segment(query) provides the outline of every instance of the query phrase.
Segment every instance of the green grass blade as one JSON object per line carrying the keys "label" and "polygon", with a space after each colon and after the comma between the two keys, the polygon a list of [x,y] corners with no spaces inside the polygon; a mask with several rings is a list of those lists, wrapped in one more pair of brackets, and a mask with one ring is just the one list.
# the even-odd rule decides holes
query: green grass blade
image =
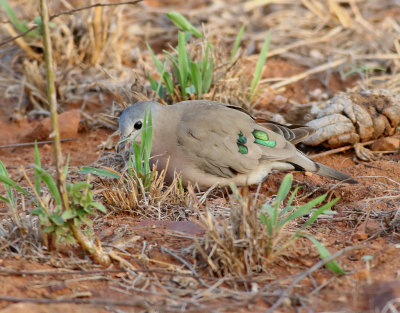
{"label": "green grass blade", "polygon": [[66,162],[64,168],[64,174],[66,178],[68,175],[69,166],[70,158],[70,154],[68,154]]}
{"label": "green grass blade", "polygon": [[0,196],[0,200],[1,200],[7,203],[10,203],[10,200],[9,199],[2,196]]}
{"label": "green grass blade", "polygon": [[150,159],[152,144],[152,135],[153,131],[152,126],[152,117],[151,110],[147,112],[145,112],[145,126],[142,133],[143,137],[142,143],[143,143],[143,150],[144,170],[146,176],[150,173]]}
{"label": "green grass blade", "polygon": [[262,70],[266,60],[270,42],[271,35],[271,31],[268,31],[267,36],[265,40],[261,51],[259,56],[251,85],[249,96],[250,99],[252,97],[260,79],[261,78]]}
{"label": "green grass blade", "polygon": [[152,89],[155,91],[157,90],[158,84],[152,77],[149,73],[148,75],[147,75]]}
{"label": "green grass blade", "polygon": [[178,62],[178,58],[170,53],[169,51],[165,50],[163,50],[163,53],[168,56],[172,64],[173,63],[175,62],[176,63]]}
{"label": "green grass blade", "polygon": [[41,187],[41,181],[40,176],[36,168],[36,167],[40,168],[41,166],[39,151],[37,143],[37,141],[35,141],[34,152],[34,161],[36,166],[34,172],[34,176],[35,176],[34,180],[35,184],[35,189],[38,195],[42,194],[41,193],[40,191]]}
{"label": "green grass blade", "polygon": [[238,49],[241,42],[242,36],[244,32],[245,28],[244,24],[240,29],[234,43],[231,53],[230,62],[232,62],[233,61]]}
{"label": "green grass blade", "polygon": [[329,209],[335,204],[339,201],[340,197],[336,198],[322,206],[314,212],[313,213],[311,217],[304,223],[300,229],[303,229],[307,227],[311,224],[317,219],[319,215],[323,213]]}
{"label": "green grass blade", "polygon": [[[1,182],[9,187],[10,187],[22,193],[28,197],[32,197],[31,196],[27,191],[27,190],[22,187],[17,183],[11,179],[7,176],[3,174],[1,174],[0,177],[0,182]],[[13,197],[9,198],[12,199]]]}
{"label": "green grass blade", "polygon": [[121,177],[121,174],[108,170],[104,168],[85,167],[82,167],[78,172],[77,170],[78,173],[85,174],[93,174],[102,177],[107,177],[117,179]]}
{"label": "green grass blade", "polygon": [[181,89],[182,97],[186,99],[186,94],[187,80],[189,69],[188,57],[185,45],[185,36],[183,32],[179,32],[178,35],[178,67],[179,81]]}
{"label": "green grass blade", "polygon": [[133,144],[134,150],[134,157],[135,161],[134,166],[135,164],[134,168],[135,168],[137,172],[141,172],[142,170],[142,153],[141,148],[138,144],[134,142]]}
{"label": "green grass blade", "polygon": [[302,205],[285,219],[281,220],[279,224],[281,226],[292,220],[293,220],[308,213],[317,205],[324,201],[327,195],[328,194],[325,194],[318,197],[303,205]]}
{"label": "green grass blade", "polygon": [[290,196],[285,208],[284,209],[280,211],[279,216],[282,216],[288,212],[292,211],[296,206],[292,206],[292,204],[297,193],[300,188],[302,188],[302,186],[297,186]]}
{"label": "green grass blade", "polygon": [[[173,96],[174,90],[172,79],[170,73],[164,71],[162,76],[164,81],[164,83],[168,93]],[[165,63],[164,66],[165,68]]]}
{"label": "green grass blade", "polygon": [[191,32],[195,36],[198,38],[202,38],[203,36],[201,32],[196,28],[181,14],[175,11],[171,11],[173,12],[169,12],[166,14],[169,19],[178,27],[185,31]]}
{"label": "green grass blade", "polygon": [[268,216],[264,213],[260,213],[260,219],[263,224],[267,227],[268,233],[269,236],[273,236],[273,224],[270,216]]}
{"label": "green grass blade", "polygon": [[59,191],[57,185],[55,181],[49,173],[48,173],[42,168],[35,165],[35,169],[37,169],[39,176],[40,174],[40,179],[44,181],[44,182],[48,187],[50,192],[53,196],[55,201],[58,206],[61,206],[61,199]]}
{"label": "green grass blade", "polygon": [[200,99],[202,92],[202,84],[200,72],[199,67],[195,62],[190,62],[191,75],[191,79],[195,88],[197,95],[197,99]]}
{"label": "green grass blade", "polygon": [[198,64],[201,64],[200,70],[202,78],[202,81],[204,81],[206,70],[208,68],[209,58],[209,50],[210,46],[208,42],[204,55],[204,57],[201,63]]}
{"label": "green grass blade", "polygon": [[279,189],[277,194],[275,202],[276,202],[279,204],[284,200],[290,191],[292,185],[293,179],[293,175],[291,174],[287,174],[282,181]]}
{"label": "green grass blade", "polygon": [[287,205],[290,206],[291,206],[293,202],[295,197],[297,194],[298,190],[302,188],[302,186],[297,186],[289,198]]}
{"label": "green grass blade", "polygon": [[[311,236],[304,234],[300,235],[310,240],[316,247],[318,251],[321,258],[325,259],[331,256],[330,252],[326,249],[326,247],[317,240]],[[337,274],[341,275],[346,274],[345,272],[340,266],[336,260],[328,261],[325,265],[328,269]]]}
{"label": "green grass blade", "polygon": [[148,43],[146,41],[146,45],[149,52],[157,69],[160,74],[163,72],[163,67],[161,63],[155,55],[152,49]]}
{"label": "green grass blade", "polygon": [[6,14],[10,21],[17,30],[22,33],[28,30],[28,25],[27,27],[26,23],[20,21],[16,15],[15,12],[11,6],[9,5],[7,0],[0,0],[0,5]]}
{"label": "green grass blade", "polygon": [[206,71],[205,77],[203,81],[203,89],[204,93],[208,93],[208,92],[210,88],[212,83],[213,73],[213,68],[214,62],[213,58],[211,58],[209,64],[209,65]]}
{"label": "green grass blade", "polygon": [[[14,197],[12,191],[12,187],[9,185],[5,183],[3,183],[5,189],[8,197],[10,200],[14,202]],[[2,175],[8,178],[9,178],[9,175],[7,170],[3,163],[0,160],[0,175]]]}

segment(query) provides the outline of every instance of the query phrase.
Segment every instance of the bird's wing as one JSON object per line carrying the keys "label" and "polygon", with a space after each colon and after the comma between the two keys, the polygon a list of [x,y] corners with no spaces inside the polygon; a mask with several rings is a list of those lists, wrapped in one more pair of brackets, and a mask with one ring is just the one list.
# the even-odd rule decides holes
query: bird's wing
{"label": "bird's wing", "polygon": [[178,149],[181,149],[187,161],[195,167],[210,174],[222,177],[232,177],[239,173],[247,173],[257,168],[261,159],[282,160],[291,157],[295,154],[295,147],[279,133],[259,125],[247,114],[229,107],[208,102],[207,103],[192,101],[190,105],[182,103],[181,108],[183,112],[178,129],[177,138]]}
{"label": "bird's wing", "polygon": [[311,127],[300,125],[291,125],[289,126],[280,124],[280,123],[270,121],[255,119],[257,123],[261,126],[281,135],[287,140],[291,142],[292,144],[296,144],[307,138],[315,133],[315,129]]}

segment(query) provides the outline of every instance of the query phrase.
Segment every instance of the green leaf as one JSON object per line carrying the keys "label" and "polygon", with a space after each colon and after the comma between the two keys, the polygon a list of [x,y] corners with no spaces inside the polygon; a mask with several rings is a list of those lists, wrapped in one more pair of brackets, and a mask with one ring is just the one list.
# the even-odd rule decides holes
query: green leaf
{"label": "green leaf", "polygon": [[121,177],[121,174],[109,170],[105,168],[86,167],[82,167],[78,172],[77,170],[78,173],[85,174],[92,174],[97,175],[101,177],[107,177],[117,179]]}
{"label": "green leaf", "polygon": [[197,94],[197,99],[200,99],[202,91],[202,83],[199,69],[198,65],[194,62],[190,62],[191,76],[191,78]]}
{"label": "green leaf", "polygon": [[245,28],[244,24],[240,29],[234,43],[231,53],[230,62],[232,62],[233,61],[236,54],[239,46],[241,42],[242,36],[244,32]]}
{"label": "green leaf", "polygon": [[71,244],[74,244],[75,242],[75,238],[70,234],[66,234],[64,237],[67,242]]}
{"label": "green leaf", "polygon": [[2,196],[0,196],[0,200],[1,200],[7,203],[10,203],[10,200],[9,199]]}
{"label": "green leaf", "polygon": [[10,21],[17,30],[22,33],[23,32],[27,30],[28,30],[28,28],[27,24],[20,21],[16,15],[15,12],[12,7],[8,4],[7,0],[0,0],[0,4],[4,11],[8,17]]}
{"label": "green leaf", "polygon": [[61,197],[56,183],[50,174],[48,173],[42,168],[35,165],[35,168],[40,176],[41,180],[43,180],[48,187],[50,191],[50,192],[53,196],[55,201],[58,206],[61,206]]}
{"label": "green leaf", "polygon": [[[40,195],[41,193],[41,179],[39,174],[36,168],[35,167],[34,173],[35,179],[34,177],[35,184],[35,188],[37,195]],[[40,168],[41,167],[41,163],[40,158],[39,151],[36,139],[35,141],[34,152],[34,157],[35,165]]]}
{"label": "green leaf", "polygon": [[157,91],[158,85],[158,83],[154,80],[150,74],[147,75],[152,89],[155,91]]}
{"label": "green leaf", "polygon": [[70,159],[70,154],[68,154],[66,162],[64,168],[64,174],[66,178],[68,176],[68,172]]}
{"label": "green leaf", "polygon": [[302,188],[302,186],[297,186],[289,198],[288,203],[287,201],[287,206],[291,206],[293,202],[295,197],[297,194],[298,190]]}
{"label": "green leaf", "polygon": [[55,230],[56,229],[54,225],[49,225],[51,226],[47,226],[43,228],[43,232],[46,233],[53,233]]}
{"label": "green leaf", "polygon": [[301,229],[303,229],[310,225],[311,224],[317,219],[319,215],[327,211],[329,208],[333,207],[334,204],[339,201],[340,198],[338,197],[327,203],[314,212],[313,213],[311,217],[302,225]]}
{"label": "green leaf", "polygon": [[107,211],[103,204],[102,204],[99,202],[93,202],[92,201],[91,206],[95,208],[103,213],[107,213]]}
{"label": "green leaf", "polygon": [[268,226],[268,220],[265,214],[266,213],[260,213],[260,221],[266,226]]}
{"label": "green leaf", "polygon": [[205,76],[203,82],[203,89],[204,93],[208,93],[210,87],[211,87],[213,75],[213,58],[211,58],[207,69],[205,72]]}
{"label": "green leaf", "polygon": [[62,215],[61,214],[61,218],[65,221],[66,221],[72,218],[76,217],[76,213],[72,210],[70,209],[65,211],[64,211]]}
{"label": "green leaf", "polygon": [[[172,95],[174,94],[174,88],[172,80],[170,73],[164,71],[162,76],[165,84],[165,86],[169,94]],[[164,63],[164,67],[165,69],[165,65]]]}
{"label": "green leaf", "polygon": [[83,216],[80,216],[80,221],[87,225],[91,226],[93,223],[93,221],[85,216],[81,215]]}
{"label": "green leaf", "polygon": [[177,26],[183,30],[193,33],[193,35],[197,37],[198,38],[202,38],[203,36],[201,32],[196,28],[181,14],[175,11],[166,14],[169,19]]}
{"label": "green leaf", "polygon": [[64,223],[65,222],[63,218],[60,216],[56,214],[52,214],[54,215],[49,216],[50,220],[56,225],[58,226],[62,226]]}
{"label": "green leaf", "polygon": [[0,182],[1,182],[6,185],[17,190],[18,191],[22,193],[28,197],[32,197],[31,196],[24,188],[19,185],[14,181],[5,175],[3,174],[1,174],[0,177]]}
{"label": "green leaf", "polygon": [[264,65],[266,60],[270,42],[271,35],[271,31],[268,31],[266,38],[259,56],[251,85],[249,96],[249,98],[253,96],[255,90],[261,77],[262,71]]}
{"label": "green leaf", "polygon": [[[5,183],[3,183],[5,189],[8,196],[9,200],[14,202],[14,199],[12,191],[12,187]],[[9,175],[7,170],[3,163],[0,160],[0,175],[2,175],[8,178],[9,178]]]}
{"label": "green leaf", "polygon": [[[156,93],[161,97],[163,96],[162,81],[164,80],[164,76],[166,64],[166,62],[165,60],[163,64],[162,71],[160,73],[160,77],[159,81],[157,85]],[[165,81],[164,82],[165,84]]]}
{"label": "green leaf", "polygon": [[299,207],[299,208],[289,215],[286,219],[282,220],[279,224],[281,226],[285,224],[289,221],[293,220],[308,213],[317,205],[324,201],[327,195],[328,194],[324,194]]}
{"label": "green leaf", "polygon": [[186,88],[186,93],[189,94],[194,94],[196,91],[195,87],[193,86],[195,85],[192,85]]}
{"label": "green leaf", "polygon": [[150,54],[157,69],[160,74],[163,72],[163,67],[161,63],[155,55],[149,44],[146,42],[147,49],[148,49]]}
{"label": "green leaf", "polygon": [[[331,256],[330,252],[326,249],[326,247],[317,240],[311,236],[304,234],[300,235],[310,240],[316,247],[318,251],[321,258],[325,259]],[[336,260],[328,261],[325,265],[328,269],[337,274],[346,274],[345,272],[340,266]]]}
{"label": "green leaf", "polygon": [[186,85],[189,69],[187,52],[185,46],[185,36],[183,32],[178,32],[178,69],[177,69],[179,76],[178,74],[178,79],[180,84],[182,96],[184,98],[186,98]]}
{"label": "green leaf", "polygon": [[293,175],[291,174],[287,174],[282,181],[279,189],[277,194],[275,202],[277,202],[280,204],[286,197],[290,191],[290,190],[292,186],[293,179]]}
{"label": "green leaf", "polygon": [[92,186],[88,183],[84,181],[80,181],[71,185],[71,190],[73,193],[77,193],[80,194],[80,190],[83,189],[87,189],[91,187]]}

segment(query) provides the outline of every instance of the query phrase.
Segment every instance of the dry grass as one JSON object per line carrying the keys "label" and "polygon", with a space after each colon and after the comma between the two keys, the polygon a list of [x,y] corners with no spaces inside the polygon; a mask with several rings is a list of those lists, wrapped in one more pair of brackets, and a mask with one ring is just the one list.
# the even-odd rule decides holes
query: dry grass
{"label": "dry grass", "polygon": [[[244,4],[240,1],[232,1],[229,6],[218,5],[191,7],[183,13],[196,25],[202,16],[208,17],[205,33],[207,38],[217,49],[218,68],[216,77],[222,77],[206,98],[229,102],[236,105],[251,106],[245,98],[255,64],[255,54],[266,36],[266,30],[272,30],[272,35],[269,57],[275,56],[303,65],[311,69],[295,76],[263,80],[261,85],[273,93],[296,81],[313,76],[319,76],[322,82],[328,83],[330,74],[337,72],[343,77],[348,71],[360,68],[357,73],[363,78],[361,88],[386,88],[394,91],[399,89],[398,62],[400,27],[394,15],[376,15],[372,13],[383,9],[390,4],[380,1],[342,1],[340,5],[333,1],[288,1],[283,4],[271,0],[268,13],[261,10],[263,1],[253,1]],[[142,3],[134,6],[99,7],[54,19],[52,38],[54,45],[54,57],[58,72],[57,82],[58,96],[62,103],[74,101],[104,101],[109,89],[120,89],[133,83],[133,91],[149,93],[150,89],[144,71],[152,72],[153,66],[150,55],[143,49],[145,40],[158,52],[163,48],[171,49],[165,43],[175,46],[177,31],[163,14],[169,9],[154,8]],[[36,59],[19,54],[12,62],[4,62],[0,87],[10,97],[18,99],[16,113],[30,112],[44,114],[46,110],[43,64]],[[226,58],[241,24],[247,25],[243,38],[244,44],[242,50],[245,62],[240,61],[228,69]],[[36,6],[30,1],[19,6],[20,16],[30,20],[35,16]],[[26,38],[27,45],[40,51],[42,46],[38,39]],[[194,56],[205,49],[196,41],[190,49]],[[52,8],[55,12],[72,7],[65,2]],[[377,67],[384,67],[387,72],[373,71]],[[8,31],[4,28],[0,31],[6,36]],[[18,97],[23,90],[23,98]],[[367,72],[360,67],[367,67]]]}
{"label": "dry grass", "polygon": [[[233,197],[219,201],[223,197],[215,191],[201,195],[182,191],[177,179],[169,186],[163,185],[163,173],[159,173],[154,179],[149,191],[144,192],[143,186],[131,177],[125,176],[121,181],[100,181],[95,187],[114,214],[127,213],[140,219],[175,220],[197,219],[206,232],[202,239],[179,234],[170,234],[161,251],[171,256],[171,262],[163,264],[151,257],[153,251],[140,240],[134,241],[128,231],[121,230],[119,237],[127,241],[114,247],[115,242],[105,238],[104,243],[125,262],[120,265],[128,269],[125,276],[113,277],[113,289],[122,294],[141,294],[143,308],[175,312],[180,310],[225,311],[246,307],[254,311],[265,311],[265,307],[257,304],[257,299],[270,304],[279,296],[278,291],[288,288],[293,277],[289,276],[270,284],[259,283],[278,278],[269,267],[278,259],[298,267],[299,256],[283,250],[284,257],[268,259],[271,255],[266,246],[265,227],[259,223],[259,206],[267,198],[258,198],[245,192],[242,203]],[[245,1],[234,0],[227,4],[216,1],[196,7],[178,7],[193,24],[198,25],[206,19],[204,31],[208,40],[217,48],[214,52],[217,61],[216,77],[221,77],[206,98],[251,108],[260,99],[247,100],[247,91],[255,66],[257,55],[268,30],[272,30],[271,44],[268,56],[305,66],[307,71],[287,77],[265,78],[260,84],[269,94],[279,94],[300,79],[317,78],[327,87],[332,73],[337,73],[343,78],[350,70],[361,69],[356,73],[360,78],[355,89],[384,88],[394,92],[400,91],[399,54],[400,25],[396,8],[389,11],[387,7],[396,5],[396,1],[367,0],[351,1],[298,0],[286,1]],[[135,7],[125,6],[92,9],[55,19],[52,37],[57,74],[57,92],[61,111],[71,102],[80,102],[84,117],[91,123],[115,129],[117,119],[122,109],[137,99],[154,98],[145,73],[156,74],[151,58],[145,47],[145,41],[149,43],[158,54],[164,49],[171,51],[176,44],[177,30],[164,15],[170,8],[152,8],[144,2]],[[27,48],[13,44],[0,48],[0,89],[6,97],[13,100],[16,119],[29,115],[47,115],[48,111],[45,95],[45,80],[43,62],[31,52],[42,53],[39,39],[24,38]],[[354,228],[363,220],[375,218],[382,222],[382,229],[396,239],[398,231],[398,186],[375,185],[382,194],[380,199],[366,199],[343,209],[341,218]],[[9,254],[41,257],[48,254],[43,250],[37,221],[21,212],[22,227],[9,218],[2,218],[0,224],[0,250]],[[240,56],[232,66],[227,63],[229,53],[241,24],[246,25]],[[90,262],[72,255],[68,260],[64,257],[56,257],[55,266],[92,268]],[[34,1],[19,0],[18,16],[30,20],[38,14]],[[109,112],[93,115],[85,113],[85,105],[91,102],[106,107]],[[194,41],[189,50],[192,58],[201,57],[204,50],[202,41]],[[141,273],[133,271],[132,267],[149,269],[157,266],[169,273]],[[112,155],[101,163],[112,167],[113,162],[121,166],[123,157]],[[375,208],[382,203],[394,209],[388,213],[373,209],[367,214],[359,208]],[[175,243],[180,240],[197,241],[195,245],[172,250]],[[286,298],[306,306],[307,300],[291,292]],[[95,220],[95,228],[101,231],[108,217],[101,216]],[[52,10],[69,9],[67,1],[62,1]],[[10,35],[9,28],[0,27],[0,37],[5,38]],[[322,223],[311,229],[315,233],[323,232],[324,227]],[[286,230],[280,237],[283,242],[294,230]],[[300,253],[300,258],[311,253],[307,250]],[[210,304],[216,301],[224,302],[219,306]],[[374,71],[378,67],[384,67],[386,71]],[[6,18],[0,11],[0,19],[5,22]],[[278,250],[282,244],[277,240]]]}
{"label": "dry grass", "polygon": [[115,212],[120,213],[122,212],[146,218],[161,220],[169,219],[176,220],[187,219],[191,211],[186,209],[189,204],[189,199],[188,195],[180,184],[178,175],[170,185],[166,186],[164,182],[165,175],[165,171],[158,172],[154,169],[153,171],[154,175],[150,183],[148,190],[145,189],[141,180],[128,174],[127,170],[124,171],[125,175],[116,182],[112,182],[102,181],[103,188],[102,195],[105,200],[105,204]]}

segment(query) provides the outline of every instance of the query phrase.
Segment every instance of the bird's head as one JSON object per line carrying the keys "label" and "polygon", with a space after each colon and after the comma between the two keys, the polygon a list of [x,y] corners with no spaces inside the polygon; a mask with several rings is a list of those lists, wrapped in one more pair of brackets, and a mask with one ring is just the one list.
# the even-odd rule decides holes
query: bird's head
{"label": "bird's head", "polygon": [[127,141],[134,141],[140,144],[141,140],[141,135],[142,129],[144,124],[145,112],[149,113],[151,110],[153,113],[154,109],[160,104],[150,101],[140,101],[130,106],[123,111],[120,117],[119,124],[119,129],[121,133],[121,139],[117,147],[117,153],[123,150],[125,146]]}

